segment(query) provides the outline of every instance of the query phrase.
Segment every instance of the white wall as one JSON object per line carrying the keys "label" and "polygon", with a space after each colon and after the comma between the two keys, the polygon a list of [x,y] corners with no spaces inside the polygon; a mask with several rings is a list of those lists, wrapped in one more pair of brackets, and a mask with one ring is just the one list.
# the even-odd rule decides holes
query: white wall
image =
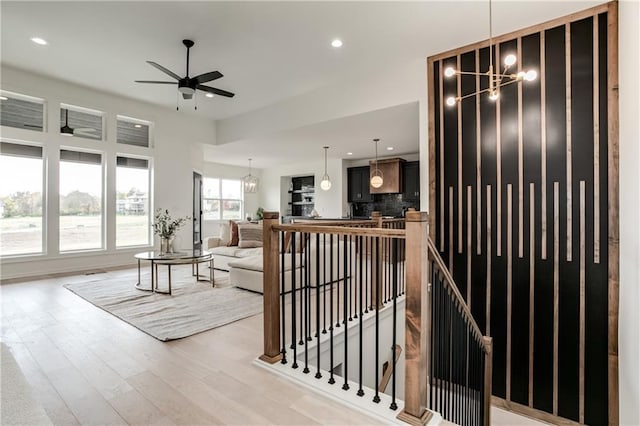
{"label": "white wall", "polygon": [[[4,90],[46,99],[46,132],[37,132],[6,127],[2,127],[2,139],[33,142],[44,146],[47,159],[47,184],[49,197],[46,201],[47,217],[46,254],[19,258],[4,258],[0,260],[2,278],[9,278],[42,274],[83,270],[134,263],[133,254],[144,248],[115,249],[115,158],[117,154],[133,154],[152,158],[154,207],[169,209],[173,216],[192,216],[192,171],[202,169],[202,143],[215,143],[215,121],[186,115],[181,112],[135,101],[122,97],[34,74],[3,65],[1,86]],[[58,163],[60,147],[78,147],[102,152],[105,160],[105,203],[104,208],[106,220],[105,249],[89,252],[60,254],[58,248]],[[64,137],[59,134],[59,103],[65,103],[99,110],[105,112],[106,140],[102,141]],[[116,144],[116,117],[120,114],[153,122],[155,127],[153,148],[145,148]],[[186,246],[191,246],[191,224],[179,231],[178,238]]]}
{"label": "white wall", "polygon": [[342,160],[328,159],[327,164],[327,171],[332,183],[330,190],[326,191],[321,190],[319,185],[324,173],[324,158],[319,155],[317,160],[303,163],[284,165],[263,170],[260,195],[260,202],[266,211],[278,211],[283,216],[286,212],[281,211],[281,176],[302,176],[315,175],[315,208],[320,216],[328,218],[338,218],[344,215],[342,197],[343,188],[342,167]]}
{"label": "white wall", "polygon": [[640,3],[636,0],[628,0],[619,2],[619,97],[620,113],[619,130],[620,210],[620,290],[619,335],[619,379],[620,401],[620,423],[624,425],[640,425],[640,255],[640,160],[640,86],[638,80],[640,65],[640,32],[638,26],[640,19]]}
{"label": "white wall", "polygon": [[[249,173],[248,162],[246,167],[241,167],[209,162],[203,162],[202,173],[204,177],[234,179],[241,179]],[[249,215],[254,219],[256,211],[260,205],[260,194],[263,190],[262,171],[259,169],[252,168],[250,173],[260,179],[259,189],[257,193],[244,193],[244,207],[243,218]],[[219,236],[219,224],[227,221],[211,220],[203,220],[202,229],[202,233],[203,237],[215,236]]]}

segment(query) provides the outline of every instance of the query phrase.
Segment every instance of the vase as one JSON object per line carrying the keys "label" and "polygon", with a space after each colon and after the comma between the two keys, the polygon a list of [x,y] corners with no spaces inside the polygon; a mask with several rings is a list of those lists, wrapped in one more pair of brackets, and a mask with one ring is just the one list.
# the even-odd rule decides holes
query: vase
{"label": "vase", "polygon": [[160,254],[162,255],[169,254],[173,253],[173,242],[174,238],[175,237],[172,236],[168,237],[161,237],[160,242]]}

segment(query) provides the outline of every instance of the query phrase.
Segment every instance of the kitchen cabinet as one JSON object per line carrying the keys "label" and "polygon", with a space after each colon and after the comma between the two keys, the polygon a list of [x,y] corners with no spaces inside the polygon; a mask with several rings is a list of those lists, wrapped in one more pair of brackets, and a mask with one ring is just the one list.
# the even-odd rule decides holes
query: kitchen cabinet
{"label": "kitchen cabinet", "polygon": [[408,162],[404,164],[403,177],[403,201],[416,201],[420,199],[420,172],[419,161],[413,162]]}
{"label": "kitchen cabinet", "polygon": [[369,169],[368,165],[363,167],[355,167],[347,169],[348,175],[348,202],[368,202],[372,201],[369,183]]}

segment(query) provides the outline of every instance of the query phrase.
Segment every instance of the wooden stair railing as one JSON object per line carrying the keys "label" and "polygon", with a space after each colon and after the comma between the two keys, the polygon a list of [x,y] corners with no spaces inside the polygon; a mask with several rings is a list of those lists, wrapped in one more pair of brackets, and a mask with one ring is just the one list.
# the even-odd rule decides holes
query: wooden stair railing
{"label": "wooden stair railing", "polygon": [[[395,345],[395,349],[392,355],[392,359],[384,364],[383,369],[383,376],[378,387],[379,392],[385,392],[386,388],[387,387],[402,352],[400,345]],[[391,365],[388,364],[391,363]]]}

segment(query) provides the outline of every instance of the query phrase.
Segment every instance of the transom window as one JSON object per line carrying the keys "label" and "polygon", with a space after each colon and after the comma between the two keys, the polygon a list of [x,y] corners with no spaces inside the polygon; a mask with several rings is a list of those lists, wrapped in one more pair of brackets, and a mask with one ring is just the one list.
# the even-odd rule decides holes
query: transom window
{"label": "transom window", "polygon": [[241,180],[214,178],[203,178],[203,220],[233,220],[242,218],[243,208],[243,199],[242,182]]}
{"label": "transom window", "polygon": [[0,125],[11,127],[42,132],[44,128],[44,100],[28,96],[2,91],[0,93]]}

